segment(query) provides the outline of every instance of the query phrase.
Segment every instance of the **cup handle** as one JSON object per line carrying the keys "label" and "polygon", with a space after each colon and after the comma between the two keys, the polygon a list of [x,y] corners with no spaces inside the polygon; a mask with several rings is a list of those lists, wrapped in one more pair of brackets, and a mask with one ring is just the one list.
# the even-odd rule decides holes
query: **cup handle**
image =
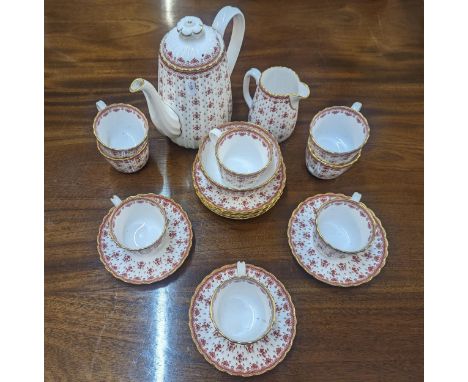
{"label": "cup handle", "polygon": [[360,112],[360,111],[362,107],[362,103],[358,102],[354,102],[352,106],[350,107],[356,111]]}
{"label": "cup handle", "polygon": [[209,134],[209,138],[212,143],[215,144],[217,140],[218,140],[222,133],[218,128],[213,128],[215,129],[210,130]]}
{"label": "cup handle", "polygon": [[250,77],[254,77],[257,86],[258,86],[261,73],[258,69],[254,68],[252,68],[246,72],[244,76],[243,85],[243,95],[246,103],[250,110],[251,107],[252,109],[253,101],[249,90],[250,82]]}
{"label": "cup handle", "polygon": [[354,192],[351,198],[352,200],[356,202],[360,202],[362,195],[360,193],[356,192]]}
{"label": "cup handle", "polygon": [[112,203],[113,203],[115,207],[119,206],[122,202],[122,200],[116,195],[115,195],[110,199]]}
{"label": "cup handle", "polygon": [[246,276],[246,266],[244,261],[238,261],[237,264],[237,277],[241,277]]}
{"label": "cup handle", "polygon": [[106,103],[104,101],[100,100],[99,99],[96,103],[97,110],[100,111],[101,111],[107,107]]}

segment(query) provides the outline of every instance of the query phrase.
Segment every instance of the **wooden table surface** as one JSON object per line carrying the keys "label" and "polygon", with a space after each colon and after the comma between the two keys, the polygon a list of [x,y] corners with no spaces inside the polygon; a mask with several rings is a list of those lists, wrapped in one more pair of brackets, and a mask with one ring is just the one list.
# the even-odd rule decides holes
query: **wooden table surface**
{"label": "wooden table surface", "polygon": [[[96,100],[128,102],[149,114],[143,95],[127,92],[132,79],[141,76],[155,82],[157,74],[156,57],[161,38],[184,15],[196,15],[209,25],[225,1],[175,1],[46,0],[45,37],[45,240],[45,378],[50,381],[230,381],[236,378],[218,371],[200,356],[191,338],[187,323],[190,299],[198,283],[214,269],[242,258],[271,272],[282,281],[291,294],[297,313],[297,334],[292,350],[278,367],[255,379],[265,381],[422,381],[423,353],[423,4],[419,1],[258,1],[232,2],[246,14],[246,37],[232,76],[233,96],[233,120],[246,120],[247,112],[241,89],[244,72],[253,66],[263,69],[276,65],[292,67],[311,88],[311,97],[301,102],[298,122],[293,136],[281,145],[287,170],[287,188],[276,206],[263,216],[249,221],[234,221],[218,217],[203,206],[194,193],[190,172],[196,151],[180,148],[151,128],[149,164],[139,173],[127,175],[116,172],[98,155],[92,130]],[[390,246],[388,261],[380,275],[368,284],[349,289],[327,286],[308,275],[292,257],[286,234],[289,217],[296,206],[307,197],[326,192],[350,193],[360,191],[366,204],[376,212],[386,229]],[[116,193],[122,197],[151,192],[173,197],[187,212],[193,225],[194,241],[188,260],[177,272],[164,281],[148,286],[131,286],[112,277],[100,263],[96,247],[97,230],[110,205],[109,197]],[[349,105],[358,100],[363,103],[363,111],[371,126],[371,136],[357,165],[336,180],[321,181],[308,174],[303,160],[309,122],[318,110],[331,105]],[[162,294],[168,298],[165,307],[157,305]]]}

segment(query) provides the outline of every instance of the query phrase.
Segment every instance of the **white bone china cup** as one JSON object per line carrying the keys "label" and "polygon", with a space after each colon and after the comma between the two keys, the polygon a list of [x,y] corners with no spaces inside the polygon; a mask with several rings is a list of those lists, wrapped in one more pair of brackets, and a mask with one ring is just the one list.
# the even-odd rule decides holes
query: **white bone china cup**
{"label": "white bone china cup", "polygon": [[349,254],[359,254],[364,252],[371,244],[374,238],[375,228],[375,223],[371,213],[361,202],[360,204],[361,194],[355,192],[351,198],[338,198],[325,203],[316,211],[314,238],[319,249],[327,255],[331,256],[336,255],[341,256]]}
{"label": "white bone china cup", "polygon": [[229,340],[236,343],[245,344],[256,342],[266,336],[272,327],[275,319],[275,304],[271,295],[265,287],[254,279],[250,277],[246,276],[246,267],[244,262],[237,262],[237,275],[223,283],[215,290],[212,297],[210,307],[210,315],[211,319],[219,333]]}
{"label": "white bone china cup", "polygon": [[163,207],[157,202],[153,200],[139,196],[132,196],[122,201],[118,196],[114,195],[111,200],[115,207],[110,218],[110,235],[118,246],[127,250],[142,253],[155,249],[162,241],[167,228],[167,218]]}
{"label": "white bone china cup", "polygon": [[250,187],[257,182],[272,163],[273,151],[273,144],[265,135],[250,129],[237,128],[228,130],[223,132],[215,128],[210,131],[209,136],[211,143],[215,145],[215,155],[222,179],[229,186],[238,190],[242,190]]}
{"label": "white bone china cup", "polygon": [[332,164],[341,164],[349,162],[358,154],[369,138],[370,132],[369,124],[366,119],[360,112],[362,104],[356,101],[351,107],[341,106],[335,106],[324,109],[315,115],[310,125],[310,134],[312,149],[316,152],[320,159]]}
{"label": "white bone china cup", "polygon": [[108,105],[100,99],[96,104],[98,111],[93,124],[93,131],[98,143],[98,148],[101,154],[111,159],[130,158],[134,157],[139,154],[148,142],[148,123],[143,113],[137,108],[128,104],[120,103]]}

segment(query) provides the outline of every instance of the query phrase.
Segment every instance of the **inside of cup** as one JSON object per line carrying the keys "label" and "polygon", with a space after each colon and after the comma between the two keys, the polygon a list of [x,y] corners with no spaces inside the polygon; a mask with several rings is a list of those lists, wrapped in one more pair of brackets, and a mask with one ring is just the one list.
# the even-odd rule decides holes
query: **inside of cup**
{"label": "inside of cup", "polygon": [[222,285],[215,296],[213,302],[213,318],[218,328],[225,336],[234,341],[241,342],[252,342],[261,338],[267,333],[271,326],[274,313],[274,308],[266,291],[255,282],[245,278],[234,278]]}
{"label": "inside of cup", "polygon": [[365,249],[372,239],[373,226],[369,216],[366,211],[355,203],[343,201],[338,201],[326,205],[319,213],[317,220],[317,227],[324,241],[336,249],[347,252],[356,252]]}
{"label": "inside of cup", "polygon": [[273,67],[264,71],[261,76],[261,83],[264,88],[269,92],[278,95],[282,95],[286,96],[292,94],[298,94],[299,81],[297,76],[295,72],[289,68],[283,67]]}
{"label": "inside of cup", "polygon": [[356,112],[349,108],[338,107],[328,109],[317,116],[311,127],[311,133],[316,143],[325,150],[336,153],[344,153],[356,150],[364,143],[368,135],[368,131],[365,120]]}
{"label": "inside of cup", "polygon": [[272,155],[269,147],[269,143],[263,135],[247,130],[228,132],[221,137],[218,146],[218,156],[223,166],[234,173],[247,175],[255,173],[266,167],[270,160]]}
{"label": "inside of cup", "polygon": [[147,134],[147,128],[143,117],[134,109],[124,106],[110,106],[103,111],[98,117],[96,122],[95,131],[98,138],[104,145],[110,148],[120,150],[133,148],[140,144],[145,138]]}
{"label": "inside of cup", "polygon": [[153,244],[161,237],[164,232],[165,224],[165,217],[158,204],[142,199],[137,199],[126,203],[117,211],[113,223],[112,230],[117,240],[127,248],[131,250],[137,250],[149,247]]}

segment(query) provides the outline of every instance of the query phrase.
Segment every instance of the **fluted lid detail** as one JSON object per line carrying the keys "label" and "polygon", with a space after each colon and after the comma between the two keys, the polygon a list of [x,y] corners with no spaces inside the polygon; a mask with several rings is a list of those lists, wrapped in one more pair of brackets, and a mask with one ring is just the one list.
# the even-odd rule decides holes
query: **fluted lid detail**
{"label": "fluted lid detail", "polygon": [[166,34],[161,42],[160,51],[161,56],[165,63],[177,70],[188,71],[194,71],[208,67],[218,61],[224,51],[224,43],[220,35],[211,27],[203,24],[199,17],[187,16],[179,20],[176,27],[171,30]]}

